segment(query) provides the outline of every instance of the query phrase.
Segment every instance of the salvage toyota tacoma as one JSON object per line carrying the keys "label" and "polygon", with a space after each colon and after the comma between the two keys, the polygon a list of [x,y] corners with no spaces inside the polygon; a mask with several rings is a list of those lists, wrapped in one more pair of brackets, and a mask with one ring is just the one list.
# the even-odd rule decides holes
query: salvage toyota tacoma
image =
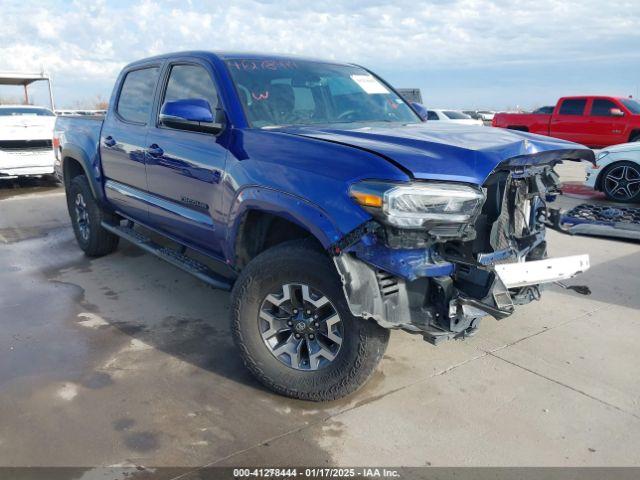
{"label": "salvage toyota tacoma", "polygon": [[113,253],[121,237],[218,288],[231,290],[231,322],[233,336],[246,366],[262,383],[280,394],[305,400],[328,401],[353,392],[368,379],[383,356],[392,328],[420,335],[432,344],[473,335],[484,316],[502,319],[512,314],[516,305],[540,298],[540,285],[569,278],[590,267],[587,255],[550,259],[546,254],[547,203],[559,192],[554,166],[563,161],[593,161],[593,151],[577,144],[521,132],[424,121],[424,107],[406,102],[389,84],[365,68],[356,65],[271,55],[200,52],[184,52],[150,58],[127,65],[117,80],[105,119],[60,117],[55,126],[56,169],[65,186],[69,211],[78,245],[90,257]]}

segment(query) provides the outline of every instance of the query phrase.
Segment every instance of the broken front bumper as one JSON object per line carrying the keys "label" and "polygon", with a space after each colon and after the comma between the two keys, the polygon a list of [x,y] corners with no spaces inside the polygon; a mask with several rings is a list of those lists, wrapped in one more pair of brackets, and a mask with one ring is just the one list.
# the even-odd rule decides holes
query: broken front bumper
{"label": "broken front bumper", "polygon": [[[483,186],[486,200],[473,224],[467,224],[463,234],[442,236],[442,228],[425,229],[422,238],[419,232],[399,232],[380,225],[366,225],[334,252],[334,260],[341,276],[347,300],[353,315],[373,319],[385,328],[397,328],[423,335],[425,339],[435,344],[444,339],[468,336],[476,332],[480,318],[489,315],[499,320],[513,314],[515,306],[539,299],[541,285],[566,280],[590,268],[588,256],[582,255],[552,259],[546,258],[545,226],[549,223],[547,203],[557,194],[559,182],[551,164],[544,163],[523,168],[507,164],[489,177]],[[418,240],[422,240],[426,246],[421,248]]]}
{"label": "broken front bumper", "polygon": [[508,289],[548,283],[552,283],[571,278],[589,269],[589,255],[577,255],[573,256],[546,259],[542,260],[496,265],[495,270],[497,274]]}
{"label": "broken front bumper", "polygon": [[[453,275],[427,276],[406,280],[378,269],[348,253],[343,253],[333,258],[342,280],[344,291],[351,313],[355,316],[373,319],[383,327],[422,334],[428,342],[435,344],[447,339],[464,337],[475,333],[481,318],[489,315],[499,320],[512,314],[516,304],[526,303],[539,297],[539,285],[557,282],[571,278],[589,268],[589,255],[581,255],[524,262],[509,263],[488,267],[464,265],[452,265]],[[446,266],[441,263],[438,268],[442,269]]]}

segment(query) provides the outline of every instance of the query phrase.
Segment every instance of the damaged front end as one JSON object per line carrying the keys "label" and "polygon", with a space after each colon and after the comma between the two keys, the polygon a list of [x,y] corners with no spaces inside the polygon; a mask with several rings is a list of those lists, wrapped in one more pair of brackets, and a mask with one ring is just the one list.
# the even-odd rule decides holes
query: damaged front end
{"label": "damaged front end", "polygon": [[470,185],[417,182],[407,188],[371,182],[355,184],[351,195],[364,208],[371,212],[374,219],[353,232],[332,248],[335,264],[341,276],[346,297],[354,316],[373,319],[382,326],[422,334],[427,341],[436,344],[445,339],[462,338],[476,332],[481,318],[490,315],[499,320],[513,314],[516,305],[540,299],[540,285],[569,278],[589,268],[588,255],[582,255],[553,259],[546,259],[545,226],[547,222],[547,205],[559,192],[559,182],[553,166],[564,159],[582,155],[582,151],[570,151],[557,155],[541,154],[513,159],[499,165],[480,188]]}

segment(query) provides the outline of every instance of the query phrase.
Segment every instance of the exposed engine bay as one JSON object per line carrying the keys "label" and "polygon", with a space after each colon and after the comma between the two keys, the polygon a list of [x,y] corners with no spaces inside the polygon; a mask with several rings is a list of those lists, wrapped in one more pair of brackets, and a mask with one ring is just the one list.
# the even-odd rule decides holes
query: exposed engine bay
{"label": "exposed engine bay", "polygon": [[460,338],[474,334],[482,317],[489,315],[499,320],[512,314],[516,306],[541,298],[541,284],[567,279],[589,268],[588,255],[580,255],[556,259],[547,259],[545,229],[548,224],[548,204],[559,192],[559,179],[553,168],[554,161],[545,164],[513,167],[505,165],[492,173],[482,187],[484,202],[477,216],[470,222],[442,224],[435,221],[421,230],[403,229],[370,221],[359,233],[358,240],[333,252],[336,265],[342,278],[346,296],[353,314],[365,318],[372,318],[382,326],[422,334],[427,341],[436,344],[445,339]]}

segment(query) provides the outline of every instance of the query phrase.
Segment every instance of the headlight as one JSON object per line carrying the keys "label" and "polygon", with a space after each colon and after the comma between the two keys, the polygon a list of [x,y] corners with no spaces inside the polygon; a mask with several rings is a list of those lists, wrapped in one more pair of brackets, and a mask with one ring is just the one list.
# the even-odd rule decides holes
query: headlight
{"label": "headlight", "polygon": [[431,224],[450,223],[469,223],[474,221],[484,201],[484,192],[479,188],[463,184],[433,182],[415,183],[400,185],[372,181],[359,183],[352,186],[350,192],[353,198],[375,216],[380,217],[390,224],[400,228],[420,228]]}
{"label": "headlight", "polygon": [[609,155],[610,152],[605,150],[599,152],[596,158],[596,160],[600,160],[608,155]]}

